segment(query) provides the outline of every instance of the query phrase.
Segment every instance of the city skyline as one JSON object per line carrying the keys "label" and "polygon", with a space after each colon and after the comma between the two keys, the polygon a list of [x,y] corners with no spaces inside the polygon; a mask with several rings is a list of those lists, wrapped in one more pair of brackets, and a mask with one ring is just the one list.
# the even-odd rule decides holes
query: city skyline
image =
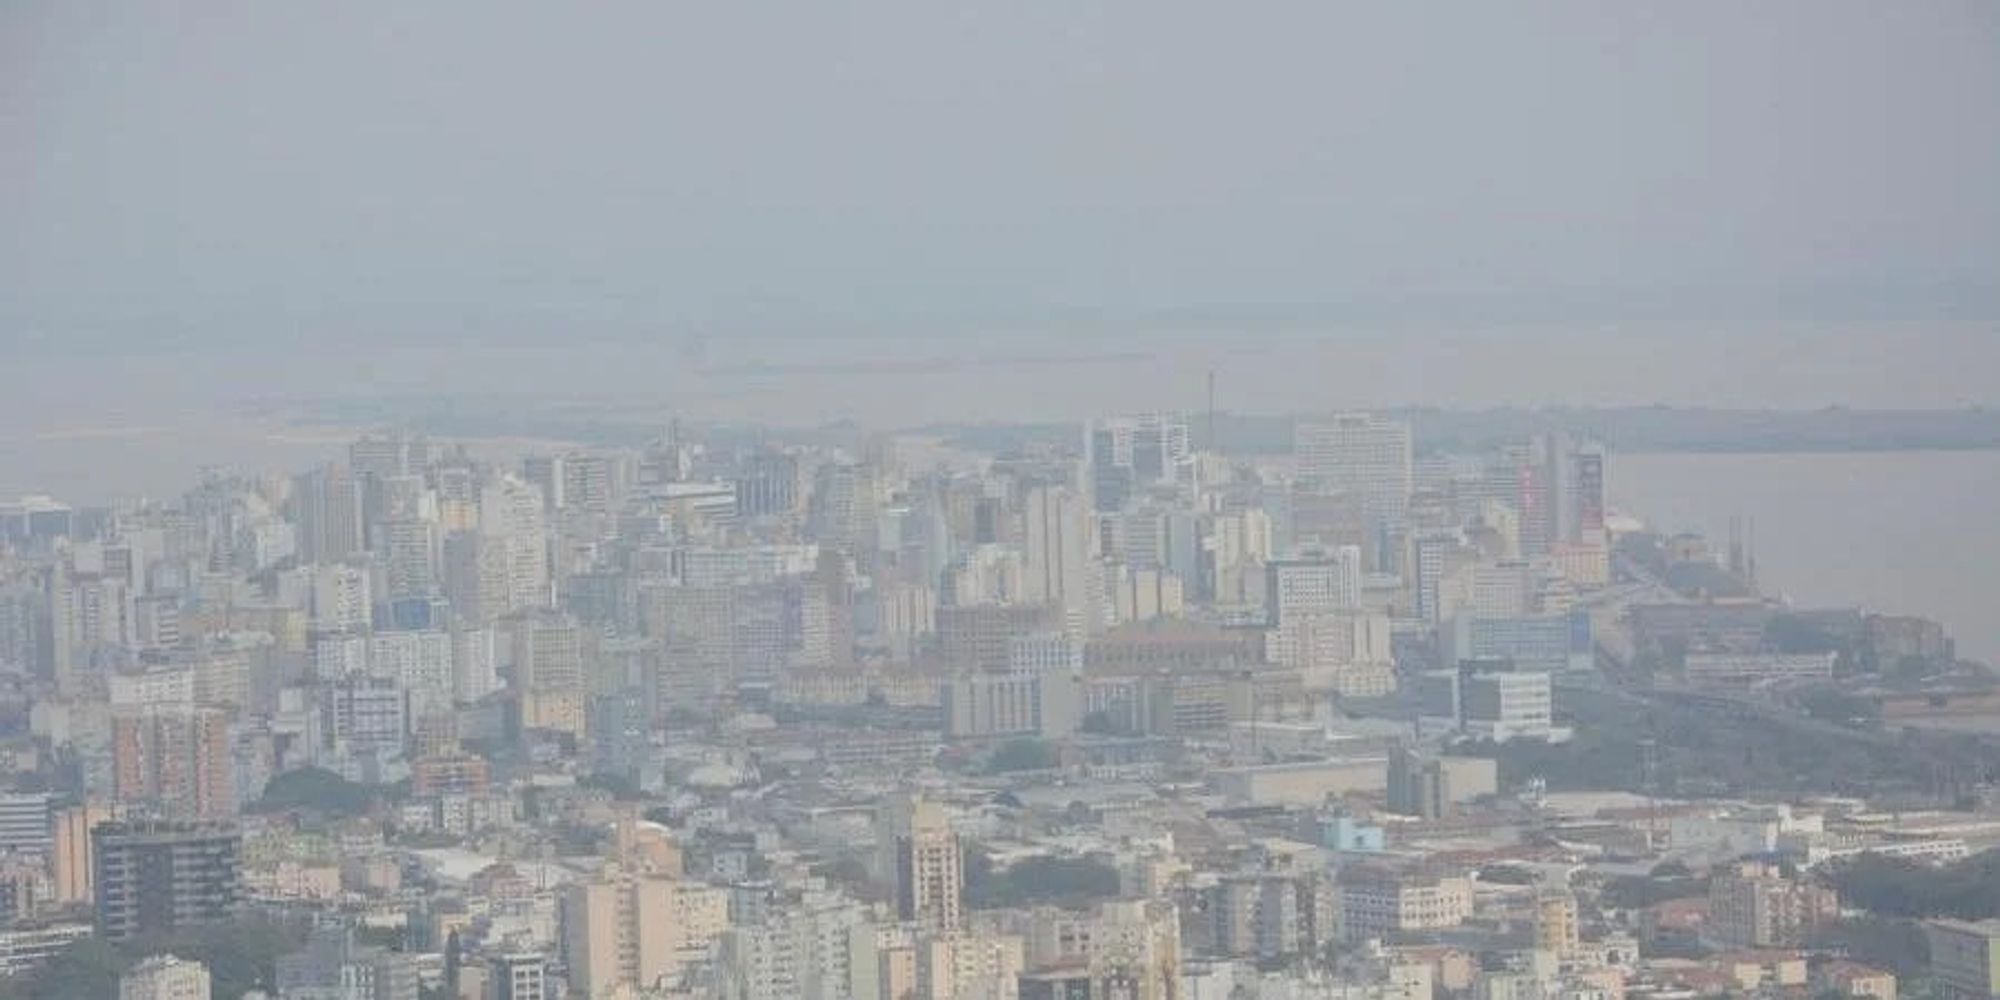
{"label": "city skyline", "polygon": [[2000,74],[2000,7],[1989,0],[1477,4],[1119,0],[1094,5],[421,2],[134,4],[0,3],[0,1000],[2000,1000]]}

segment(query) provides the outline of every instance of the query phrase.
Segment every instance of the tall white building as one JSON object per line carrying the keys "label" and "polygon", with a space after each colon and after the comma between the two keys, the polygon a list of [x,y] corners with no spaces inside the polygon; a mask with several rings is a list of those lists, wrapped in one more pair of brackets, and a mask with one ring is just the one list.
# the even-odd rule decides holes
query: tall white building
{"label": "tall white building", "polygon": [[1299,479],[1309,490],[1353,494],[1361,499],[1364,511],[1372,520],[1394,524],[1404,521],[1413,487],[1412,433],[1408,423],[1364,413],[1344,413],[1325,420],[1302,422],[1295,427],[1294,448]]}
{"label": "tall white building", "polygon": [[1021,936],[987,931],[974,931],[925,936],[918,945],[918,987],[921,995],[939,1000],[1018,1000],[1019,979],[1025,965],[1025,942]]}
{"label": "tall white building", "polygon": [[438,543],[434,523],[417,519],[398,519],[384,523],[380,530],[381,541],[380,549],[389,598],[432,596],[438,592]]}
{"label": "tall white building", "polygon": [[1416,536],[1411,543],[1414,574],[1405,576],[1412,585],[1416,613],[1421,618],[1434,624],[1445,618],[1441,606],[1443,582],[1450,571],[1462,561],[1463,543],[1457,532],[1431,532]]}
{"label": "tall white building", "polygon": [[1463,729],[1473,737],[1498,743],[1516,739],[1556,741],[1567,738],[1569,732],[1552,726],[1553,694],[1550,674],[1541,671],[1499,672],[1475,673],[1462,681]]}
{"label": "tall white building", "polygon": [[483,534],[498,539],[504,555],[508,588],[507,605],[509,609],[549,606],[552,602],[551,577],[541,491],[532,484],[510,475],[502,475],[489,482],[483,490],[481,500],[481,526]]}
{"label": "tall white building", "polygon": [[313,626],[319,632],[355,633],[367,631],[372,621],[372,598],[368,572],[360,567],[342,564],[330,564],[316,567],[313,572],[311,597]]}
{"label": "tall white building", "polygon": [[877,929],[867,921],[867,910],[855,901],[835,893],[810,891],[784,905],[772,907],[761,920],[732,927],[721,936],[717,959],[719,995],[726,1000],[845,1000],[876,995],[867,988],[875,977],[865,974],[857,985],[853,963],[856,941],[874,937]]}
{"label": "tall white building", "polygon": [[443,631],[397,631],[378,633],[370,638],[370,673],[396,682],[409,697],[409,716],[414,720],[450,713],[455,699],[455,680],[452,658],[452,637]]}
{"label": "tall white building", "polygon": [[453,695],[458,702],[465,703],[476,701],[500,689],[501,685],[497,667],[498,661],[495,632],[490,628],[460,628],[451,634],[451,659],[453,675]]}

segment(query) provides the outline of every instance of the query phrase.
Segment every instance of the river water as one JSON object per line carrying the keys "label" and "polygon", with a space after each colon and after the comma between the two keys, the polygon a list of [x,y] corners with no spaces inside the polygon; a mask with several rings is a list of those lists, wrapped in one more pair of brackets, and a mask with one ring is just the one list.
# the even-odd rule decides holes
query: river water
{"label": "river water", "polygon": [[1754,518],[1759,584],[1802,605],[1860,606],[1885,612],[1918,614],[1941,620],[1958,641],[1959,655],[2000,664],[2000,451],[1907,451],[1797,454],[1622,454],[1612,457],[1608,487],[1613,505],[1665,531],[1700,530],[1721,550],[1727,543],[1730,517]]}

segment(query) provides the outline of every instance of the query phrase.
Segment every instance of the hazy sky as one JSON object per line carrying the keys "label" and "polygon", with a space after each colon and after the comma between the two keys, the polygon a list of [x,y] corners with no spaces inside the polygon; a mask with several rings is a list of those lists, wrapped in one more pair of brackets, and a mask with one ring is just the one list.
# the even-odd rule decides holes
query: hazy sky
{"label": "hazy sky", "polygon": [[1988,319],[2000,314],[2000,5],[1989,0],[1607,3],[853,3],[165,3],[13,0],[0,6],[0,345],[286,343],[321,336],[531,339],[671,331],[786,332],[1343,322],[1592,321],[1621,318]]}

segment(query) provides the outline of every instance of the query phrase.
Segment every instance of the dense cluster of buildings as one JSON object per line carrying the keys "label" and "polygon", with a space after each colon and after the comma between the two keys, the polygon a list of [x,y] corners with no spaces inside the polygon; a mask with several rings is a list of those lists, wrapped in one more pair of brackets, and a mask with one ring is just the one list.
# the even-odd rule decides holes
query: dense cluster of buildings
{"label": "dense cluster of buildings", "polygon": [[[76,509],[44,497],[0,505],[0,681],[9,716],[0,762],[21,790],[0,799],[0,968],[24,972],[87,933],[133,946],[257,916],[309,929],[260,988],[279,998],[725,997],[746,1000],[1172,1000],[1684,996],[1807,984],[1801,945],[1832,904],[1792,866],[1741,860],[1785,853],[1803,866],[1875,845],[1942,858],[1964,839],[1908,833],[1852,807],[1759,817],[1756,806],[1640,803],[1503,786],[1494,754],[1509,744],[1570,739],[1555,691],[1598,682],[1597,655],[1672,645],[1689,688],[1741,692],[1832,677],[1831,657],[1776,652],[1740,638],[1768,608],[1668,599],[1618,563],[1601,447],[1552,433],[1491,454],[1417,456],[1407,422],[1368,413],[1300,419],[1291,454],[1237,457],[1199,448],[1184,416],[1146,414],[1095,421],[1078,439],[973,455],[926,440],[817,433],[796,444],[670,435],[641,449],[556,449],[499,463],[404,432],[363,437],[339,460],[291,477],[211,472],[179,499]],[[1599,894],[1607,879],[1668,858],[1713,870],[1708,895],[1662,910],[1613,905]],[[208,996],[209,970],[164,954],[126,972],[125,998]],[[1880,977],[1848,962],[1825,989],[1882,997]],[[1886,625],[1884,643],[1920,648],[1940,637]]]}

